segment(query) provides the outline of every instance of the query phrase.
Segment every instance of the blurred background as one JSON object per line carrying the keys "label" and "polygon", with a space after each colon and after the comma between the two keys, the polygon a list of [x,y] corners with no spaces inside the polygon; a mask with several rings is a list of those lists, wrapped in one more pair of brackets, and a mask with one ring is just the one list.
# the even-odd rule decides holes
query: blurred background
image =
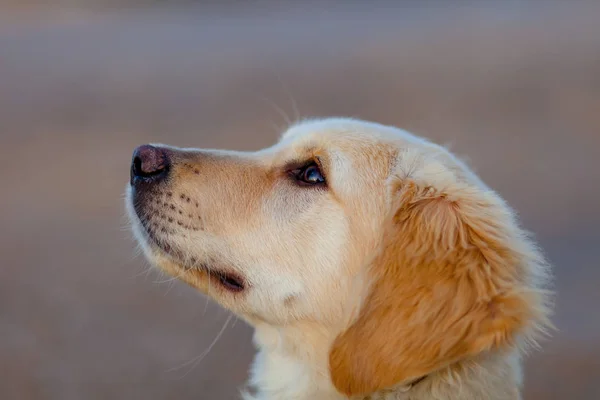
{"label": "blurred background", "polygon": [[213,304],[188,287],[151,271],[137,252],[127,228],[122,195],[128,179],[131,152],[136,145],[157,140],[175,145],[255,150],[273,143],[290,119],[330,115],[351,116],[396,125],[446,145],[467,158],[478,173],[518,211],[526,227],[535,233],[554,266],[558,293],[555,321],[559,330],[526,362],[525,399],[600,399],[600,231],[600,2],[565,1],[216,1],[71,0],[48,2],[0,0],[0,308],[0,399],[234,399],[245,378],[253,352],[250,329]]}

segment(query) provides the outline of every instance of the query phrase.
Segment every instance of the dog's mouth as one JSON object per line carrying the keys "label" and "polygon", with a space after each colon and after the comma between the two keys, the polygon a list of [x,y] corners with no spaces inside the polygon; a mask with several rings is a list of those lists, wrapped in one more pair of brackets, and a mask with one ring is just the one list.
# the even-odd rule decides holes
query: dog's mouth
{"label": "dog's mouth", "polygon": [[216,279],[222,287],[232,292],[239,292],[243,291],[246,287],[244,280],[238,275],[234,273],[215,270],[211,268],[207,268],[206,271],[208,272],[209,276]]}
{"label": "dog's mouth", "polygon": [[[189,240],[200,232],[204,230],[198,221],[193,221],[192,217],[199,219],[197,215],[187,215],[191,212],[183,208],[177,203],[172,200],[172,196],[169,192],[165,194],[153,193],[151,197],[147,192],[138,198],[134,193],[129,200],[131,205],[130,214],[135,216],[135,223],[141,236],[139,240],[146,244],[154,252],[167,259],[175,266],[181,270],[176,274],[185,281],[185,274],[197,275],[203,279],[208,279],[209,285],[214,282],[220,287],[232,293],[243,292],[248,286],[246,280],[239,274],[226,267],[221,267],[219,262],[190,254],[190,251],[181,248],[177,238]],[[191,220],[185,219],[186,214]]]}
{"label": "dog's mouth", "polygon": [[180,264],[185,272],[185,273],[196,274],[206,274],[210,286],[210,282],[216,282],[219,286],[228,291],[234,293],[238,293],[243,291],[246,289],[247,285],[243,277],[236,273],[224,268],[215,268],[211,263],[211,265],[204,263],[199,264],[197,263],[192,265],[188,264]]}
{"label": "dog's mouth", "polygon": [[136,212],[138,219],[145,237],[145,241],[153,248],[166,256],[182,269],[186,273],[206,273],[211,282],[217,282],[220,286],[229,291],[235,293],[243,291],[247,286],[243,277],[236,273],[231,271],[213,267],[212,264],[199,262],[197,258],[193,257],[186,257],[184,252],[178,249],[162,237],[162,234],[175,234],[174,230],[162,232],[152,225],[152,222],[143,218]]}

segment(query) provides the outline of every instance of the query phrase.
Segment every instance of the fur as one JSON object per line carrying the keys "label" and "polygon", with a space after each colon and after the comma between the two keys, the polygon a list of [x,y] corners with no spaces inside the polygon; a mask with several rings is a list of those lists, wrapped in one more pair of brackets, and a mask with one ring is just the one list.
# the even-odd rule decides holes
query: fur
{"label": "fur", "polygon": [[[461,161],[442,147],[396,128],[358,120],[336,118],[304,121],[289,128],[275,146],[253,153],[163,147],[172,160],[169,179],[143,194],[128,186],[127,203],[136,236],[149,259],[159,267],[195,287],[246,320],[255,330],[254,340],[258,353],[251,370],[250,391],[242,394],[245,399],[268,400],[350,400],[520,399],[522,356],[548,328],[551,308],[549,268],[531,236],[520,227],[513,211]],[[290,169],[315,161],[326,179],[326,186],[304,187],[290,178]],[[218,276],[235,276],[244,282],[244,290],[235,293],[219,282]]]}

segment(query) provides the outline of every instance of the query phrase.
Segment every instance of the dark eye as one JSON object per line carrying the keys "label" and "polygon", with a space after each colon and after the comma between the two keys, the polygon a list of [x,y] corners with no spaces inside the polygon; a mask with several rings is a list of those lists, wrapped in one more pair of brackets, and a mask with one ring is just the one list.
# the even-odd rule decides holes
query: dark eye
{"label": "dark eye", "polygon": [[325,183],[325,179],[318,166],[316,163],[313,163],[295,171],[295,178],[297,182],[303,185],[317,185]]}

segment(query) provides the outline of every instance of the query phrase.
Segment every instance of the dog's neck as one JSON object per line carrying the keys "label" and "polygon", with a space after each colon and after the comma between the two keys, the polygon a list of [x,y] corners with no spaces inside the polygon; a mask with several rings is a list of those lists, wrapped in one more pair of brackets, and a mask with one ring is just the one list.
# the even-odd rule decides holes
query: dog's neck
{"label": "dog's neck", "polygon": [[[258,350],[251,372],[250,384],[256,391],[256,395],[245,394],[244,399],[249,400],[348,400],[348,398],[337,391],[331,382],[328,361],[329,350],[334,339],[327,331],[316,326],[298,326],[279,328],[266,325],[256,325],[254,340]],[[471,400],[485,398],[493,400],[515,400],[520,399],[518,387],[520,386],[520,362],[517,352],[510,353],[490,354],[457,363],[443,370],[435,372],[412,384],[402,385],[365,396],[354,397],[350,400],[423,400],[452,399]],[[496,397],[492,399],[489,395],[493,393]]]}

